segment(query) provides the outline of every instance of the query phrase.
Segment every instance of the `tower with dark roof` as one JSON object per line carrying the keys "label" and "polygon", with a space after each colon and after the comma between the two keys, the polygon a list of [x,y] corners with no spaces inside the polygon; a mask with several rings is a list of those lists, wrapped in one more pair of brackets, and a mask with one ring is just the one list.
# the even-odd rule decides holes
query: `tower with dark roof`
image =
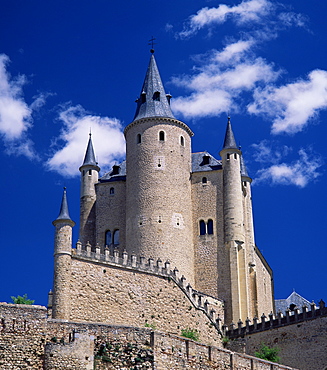
{"label": "tower with dark roof", "polygon": [[69,296],[71,272],[71,261],[72,239],[72,229],[75,225],[75,222],[70,219],[68,208],[66,189],[64,189],[61,205],[59,216],[53,222],[55,229],[54,256],[54,270],[53,293],[53,308],[52,317],[58,319],[68,319],[70,312],[70,303]]}
{"label": "tower with dark roof", "polygon": [[79,169],[81,173],[81,182],[80,205],[80,239],[83,244],[88,243],[95,244],[95,228],[96,224],[95,205],[96,198],[95,185],[98,181],[98,176],[100,169],[97,164],[94,151],[91,132],[90,134],[88,143],[84,160],[82,165]]}
{"label": "tower with dark roof", "polygon": [[170,107],[170,97],[165,92],[154,56],[152,53],[137,105],[134,120],[125,128],[126,146],[126,217],[126,248],[128,252],[156,259],[161,258],[168,260],[194,283],[194,255],[192,239],[191,183],[190,179],[191,165],[191,138],[193,134],[188,126],[174,117]]}

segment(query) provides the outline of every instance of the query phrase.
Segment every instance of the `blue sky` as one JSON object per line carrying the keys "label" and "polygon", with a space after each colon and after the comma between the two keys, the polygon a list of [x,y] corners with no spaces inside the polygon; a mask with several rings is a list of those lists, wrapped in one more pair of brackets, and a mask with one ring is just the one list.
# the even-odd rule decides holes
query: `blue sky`
{"label": "blue sky", "polygon": [[[175,116],[188,124],[194,132],[193,152],[206,150],[218,158],[229,112],[235,135],[242,148],[249,173],[253,179],[253,202],[256,242],[274,271],[276,298],[286,298],[294,289],[309,300],[327,299],[326,279],[327,257],[324,236],[326,221],[327,55],[327,3],[322,1],[288,0],[275,2],[271,0],[217,1],[148,0],[112,2],[103,0],[79,1],[2,0],[0,18],[0,129],[2,174],[0,184],[2,197],[1,236],[1,278],[0,301],[10,301],[10,296],[26,293],[39,304],[46,304],[48,292],[52,285],[53,263],[53,220],[58,216],[63,186],[67,186],[71,218],[78,223],[79,211],[79,167],[82,162],[90,128],[98,160],[102,173],[124,158],[123,128],[132,121],[136,109],[135,100],[140,92],[150,55],[148,41],[153,35],[156,39],[155,55],[166,90],[173,95],[172,105]],[[78,227],[74,228],[74,243],[78,237]]]}

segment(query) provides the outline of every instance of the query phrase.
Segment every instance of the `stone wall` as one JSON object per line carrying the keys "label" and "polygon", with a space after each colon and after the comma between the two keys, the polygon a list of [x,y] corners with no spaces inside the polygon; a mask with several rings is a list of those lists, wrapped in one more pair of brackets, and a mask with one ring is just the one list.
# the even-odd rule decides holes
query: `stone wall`
{"label": "stone wall", "polygon": [[171,275],[160,275],[149,270],[143,271],[130,265],[125,266],[75,255],[72,259],[70,294],[67,298],[71,303],[70,321],[88,322],[100,322],[115,325],[130,325],[136,327],[148,327],[169,333],[180,335],[182,329],[190,328],[199,332],[201,342],[221,345],[221,338],[215,326],[214,316],[219,316],[222,321],[224,314],[223,304],[220,300],[194,292],[191,287],[192,300],[186,293],[186,287],[176,283],[175,276]]}
{"label": "stone wall", "polygon": [[47,311],[45,307],[34,305],[25,305],[1,303],[0,308],[0,366],[1,370],[17,370],[28,369],[39,370],[43,369],[44,351],[44,347],[46,340],[46,321]]}
{"label": "stone wall", "polygon": [[309,320],[275,328],[250,334],[246,336],[246,353],[253,355],[255,351],[259,349],[261,342],[272,347],[278,347],[280,350],[281,363],[303,370],[323,370],[327,368],[327,316],[324,316]]}
{"label": "stone wall", "polygon": [[217,348],[213,346],[208,346],[183,338],[161,333],[154,333],[153,348],[156,370],[187,369],[194,369],[213,370],[218,369],[247,370],[265,370],[292,369],[286,366],[280,365],[242,354],[229,351],[222,348]]}
{"label": "stone wall", "polygon": [[[204,172],[197,172],[192,174],[192,194],[193,216],[193,240],[195,248],[195,281],[197,289],[211,295],[220,297],[225,296],[223,290],[227,288],[223,283],[226,275],[229,276],[227,267],[226,269],[225,257],[220,254],[224,252],[224,248],[217,248],[217,246],[222,246],[224,242],[222,213],[222,173],[217,171],[208,171]],[[213,235],[200,235],[199,225],[200,219],[207,223],[209,219],[213,220]],[[202,183],[202,177],[207,177],[207,183]]]}
{"label": "stone wall", "polygon": [[1,322],[0,341],[0,368],[4,370],[54,370],[58,369],[83,370],[107,370],[115,368],[129,370],[142,369],[171,370],[195,369],[272,370],[292,370],[291,368],[275,364],[249,356],[233,352],[210,345],[204,345],[189,339],[161,332],[153,331],[149,328],[140,328],[94,323],[69,322],[60,320],[46,319],[46,307],[0,303]]}
{"label": "stone wall", "polygon": [[[126,242],[125,238],[126,234],[126,212],[125,208],[126,198],[126,185],[125,181],[113,181],[111,182],[101,182],[96,185],[97,200],[96,203],[96,240],[103,252],[105,244],[105,235],[106,231],[110,230],[112,234],[112,239],[115,230],[119,230],[119,246],[117,246],[122,252],[126,247]],[[113,188],[113,193],[110,195],[110,189]]]}

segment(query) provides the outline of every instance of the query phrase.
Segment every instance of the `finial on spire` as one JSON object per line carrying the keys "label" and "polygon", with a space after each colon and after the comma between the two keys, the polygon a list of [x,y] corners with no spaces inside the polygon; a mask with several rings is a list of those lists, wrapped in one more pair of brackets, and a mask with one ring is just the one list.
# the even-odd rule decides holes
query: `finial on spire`
{"label": "finial on spire", "polygon": [[154,45],[157,43],[153,43],[155,42],[153,41],[157,39],[155,38],[152,36],[152,37],[149,41],[148,45],[152,45],[151,46],[150,52],[153,54],[155,50],[154,49]]}

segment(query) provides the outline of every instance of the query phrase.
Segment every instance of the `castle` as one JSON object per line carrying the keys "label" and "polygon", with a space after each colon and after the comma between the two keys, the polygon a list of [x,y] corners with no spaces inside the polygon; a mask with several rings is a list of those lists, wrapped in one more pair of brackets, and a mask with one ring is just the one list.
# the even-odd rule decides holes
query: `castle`
{"label": "castle", "polygon": [[[301,315],[295,306],[293,314],[287,311],[285,316],[274,311],[272,271],[255,244],[251,198],[251,180],[246,169],[241,150],[237,147],[229,117],[220,155],[222,159],[217,159],[207,152],[191,153],[192,131],[187,125],[174,117],[170,107],[171,96],[165,92],[152,51],[133,121],[125,128],[126,146],[126,160],[99,178],[99,169],[90,133],[84,160],[81,166],[80,220],[79,239],[76,246],[72,246],[72,234],[75,223],[69,215],[66,189],[64,190],[59,216],[53,222],[55,230],[53,291],[49,293],[48,308],[0,303],[0,369],[71,369],[75,370],[134,369],[215,369],[292,370],[287,366],[272,363],[251,356],[262,342],[272,345],[277,343],[285,348],[284,355],[289,365],[311,370],[320,368],[325,362],[325,354],[327,309],[322,301],[317,311],[314,303],[309,313],[305,307]],[[313,338],[320,343],[313,355],[307,341]],[[228,349],[224,348],[223,336],[233,339]],[[184,333],[192,334],[196,341],[189,337],[180,337]]]}
{"label": "castle", "polygon": [[[165,93],[153,53],[152,53],[133,121],[125,128],[126,146],[126,161],[113,167],[111,171],[99,178],[99,168],[90,136],[83,164],[80,168],[81,176],[80,220],[79,240],[83,246],[90,244],[93,253],[98,245],[103,255],[107,247],[112,255],[114,249],[148,259],[168,261],[179,270],[196,290],[225,301],[225,320],[228,324],[274,310],[272,271],[255,244],[254,238],[251,196],[251,180],[246,169],[241,150],[237,147],[229,117],[224,141],[220,153],[220,161],[207,152],[191,153],[192,130],[184,123],[175,118],[170,107],[171,96]],[[56,264],[54,291],[54,318],[65,318],[69,312],[58,314],[64,304],[59,297],[64,289],[65,278],[61,274],[68,262],[67,255],[61,254],[66,247],[69,253],[72,246],[60,236],[67,229],[59,227],[55,248]],[[56,226],[66,221],[71,224],[70,218],[64,212],[55,222]]]}

